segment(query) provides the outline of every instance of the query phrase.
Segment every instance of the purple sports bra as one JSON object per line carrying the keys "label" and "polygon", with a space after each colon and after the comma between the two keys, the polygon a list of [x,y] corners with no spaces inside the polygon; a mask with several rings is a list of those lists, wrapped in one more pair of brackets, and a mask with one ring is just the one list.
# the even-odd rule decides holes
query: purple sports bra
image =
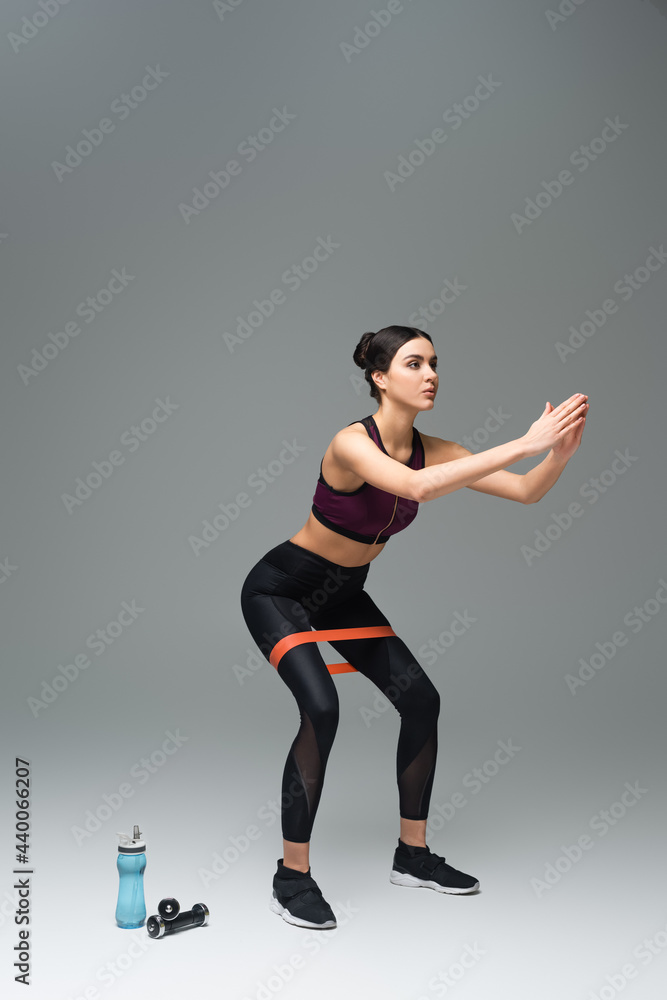
{"label": "purple sports bra", "polygon": [[[311,509],[316,519],[333,531],[360,542],[378,544],[386,542],[390,536],[406,528],[416,517],[419,505],[417,501],[400,497],[382,490],[366,482],[354,491],[337,491],[324,480],[321,460],[320,471]],[[424,448],[419,432],[413,426],[413,447],[407,466],[416,470],[424,467]],[[370,415],[355,423],[362,423],[377,446],[386,454],[375,419]]]}

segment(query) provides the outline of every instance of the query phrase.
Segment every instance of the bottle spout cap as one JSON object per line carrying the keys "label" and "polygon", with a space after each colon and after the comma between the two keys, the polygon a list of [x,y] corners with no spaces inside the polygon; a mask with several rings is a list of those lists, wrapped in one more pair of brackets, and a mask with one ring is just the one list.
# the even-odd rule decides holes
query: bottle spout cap
{"label": "bottle spout cap", "polygon": [[117,836],[121,839],[118,849],[119,853],[142,853],[146,847],[145,841],[141,839],[142,835],[138,825],[134,825],[132,836],[122,832],[117,832]]}

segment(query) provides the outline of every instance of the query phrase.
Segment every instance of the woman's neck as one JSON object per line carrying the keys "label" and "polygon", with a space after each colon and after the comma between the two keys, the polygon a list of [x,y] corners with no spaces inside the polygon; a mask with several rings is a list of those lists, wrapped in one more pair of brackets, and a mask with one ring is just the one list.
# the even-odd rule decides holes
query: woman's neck
{"label": "woman's neck", "polygon": [[392,408],[384,403],[373,417],[381,435],[386,451],[396,453],[412,447],[414,417],[420,411]]}

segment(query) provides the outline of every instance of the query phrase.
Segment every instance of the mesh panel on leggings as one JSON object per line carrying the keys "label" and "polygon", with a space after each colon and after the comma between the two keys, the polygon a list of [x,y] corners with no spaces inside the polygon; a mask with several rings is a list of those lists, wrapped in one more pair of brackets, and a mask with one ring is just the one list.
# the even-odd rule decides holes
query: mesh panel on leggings
{"label": "mesh panel on leggings", "polygon": [[426,819],[434,776],[437,751],[437,730],[435,726],[421,750],[414,759],[398,777],[398,786],[401,805],[401,817],[408,819]]}
{"label": "mesh panel on leggings", "polygon": [[[330,643],[347,658],[358,670],[375,683],[390,701],[401,717],[396,760],[400,813],[402,818],[418,820],[427,818],[434,776],[437,753],[437,724],[440,702],[439,694],[402,639],[396,635],[382,638],[334,641]],[[322,627],[321,617],[316,624],[318,628]]]}
{"label": "mesh panel on leggings", "polygon": [[[287,651],[282,657],[278,667],[278,675],[286,683],[296,700],[300,717],[300,727],[288,753],[283,773],[282,788],[282,829],[285,840],[302,843],[309,841],[323,786],[327,762],[337,729],[339,714],[338,693],[316,643],[300,644]],[[264,614],[264,620],[272,626],[271,640],[275,643],[281,635],[307,630],[308,618],[300,604],[296,601],[272,594],[267,599],[271,614]]]}
{"label": "mesh panel on leggings", "polygon": [[[241,599],[243,614],[251,634],[268,660],[270,649],[285,635],[314,628],[319,629],[351,628],[391,624],[362,587],[369,567],[342,567],[287,542],[275,548],[251,570],[243,585]],[[393,705],[401,718],[396,760],[400,815],[408,819],[426,819],[433,782],[437,749],[437,723],[440,699],[437,690],[400,637],[390,637],[334,641],[330,644],[362,674],[373,682]],[[338,723],[338,692],[316,643],[304,643],[291,648],[281,659],[277,672],[297,701],[301,722],[283,770],[282,827],[285,840],[304,843],[309,840]]]}
{"label": "mesh panel on leggings", "polygon": [[284,823],[283,834],[287,840],[300,841],[299,831],[310,829],[318,805],[322,787],[322,764],[316,734],[309,716],[302,710],[301,715],[301,725],[289,751],[284,770],[282,787],[283,793],[283,813]]}

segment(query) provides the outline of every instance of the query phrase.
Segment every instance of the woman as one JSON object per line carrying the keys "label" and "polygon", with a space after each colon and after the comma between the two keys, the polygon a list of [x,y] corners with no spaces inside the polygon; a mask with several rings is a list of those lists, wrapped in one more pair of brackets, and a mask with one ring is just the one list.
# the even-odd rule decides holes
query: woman
{"label": "woman", "polygon": [[[587,397],[577,393],[554,409],[550,403],[524,436],[476,455],[455,443],[419,433],[412,423],[418,413],[433,409],[438,387],[437,360],[430,335],[413,327],[393,326],[363,335],[353,354],[379,407],[374,415],[352,423],[335,434],[324,455],[309,520],[297,533],[266,553],[248,574],[241,593],[242,614],[255,641],[297,700],[301,721],[282,774],[282,812],[283,854],[274,877],[271,909],[293,925],[322,928],[336,926],[335,916],[310,873],[309,846],[329,754],[338,725],[338,694],[316,641],[303,641],[310,629],[366,629],[374,634],[328,640],[347,662],[375,683],[399,712],[400,722],[396,762],[400,828],[390,879],[394,884],[429,887],[441,892],[468,893],[478,889],[477,879],[453,868],[426,846],[425,832],[437,752],[438,691],[363,587],[372,561],[381,553],[391,535],[403,530],[416,516],[419,504],[465,487],[524,503],[536,502],[551,488],[581,441],[588,406]],[[506,466],[551,449],[542,463],[524,476],[504,471]]]}

